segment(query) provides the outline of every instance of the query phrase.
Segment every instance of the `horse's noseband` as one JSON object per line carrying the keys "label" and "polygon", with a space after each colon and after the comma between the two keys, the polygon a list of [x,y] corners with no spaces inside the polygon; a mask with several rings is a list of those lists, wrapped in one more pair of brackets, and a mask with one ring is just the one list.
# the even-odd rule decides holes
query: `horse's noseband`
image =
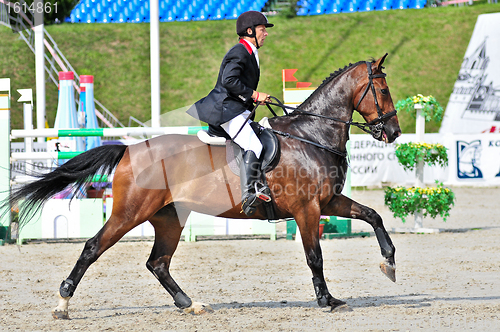
{"label": "horse's noseband", "polygon": [[375,139],[380,138],[382,134],[382,130],[385,123],[384,120],[388,119],[396,115],[397,111],[395,110],[389,113],[383,114],[378,102],[373,81],[374,78],[386,78],[386,73],[376,74],[372,74],[371,62],[366,62],[367,69],[368,73],[369,82],[366,87],[361,97],[358,101],[355,108],[357,110],[361,102],[366,95],[369,89],[371,89],[377,110],[378,116],[377,118],[365,124],[369,129],[359,128],[371,134]]}

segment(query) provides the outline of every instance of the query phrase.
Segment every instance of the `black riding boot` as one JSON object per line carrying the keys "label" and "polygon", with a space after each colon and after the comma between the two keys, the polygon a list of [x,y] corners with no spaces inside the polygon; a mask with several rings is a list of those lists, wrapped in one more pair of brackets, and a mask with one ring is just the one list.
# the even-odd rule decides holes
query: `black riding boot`
{"label": "black riding boot", "polygon": [[264,202],[268,202],[271,200],[270,189],[261,182],[260,162],[253,151],[244,151],[243,159],[240,168],[240,176],[242,192],[242,210],[247,216],[251,216],[255,213],[257,206]]}

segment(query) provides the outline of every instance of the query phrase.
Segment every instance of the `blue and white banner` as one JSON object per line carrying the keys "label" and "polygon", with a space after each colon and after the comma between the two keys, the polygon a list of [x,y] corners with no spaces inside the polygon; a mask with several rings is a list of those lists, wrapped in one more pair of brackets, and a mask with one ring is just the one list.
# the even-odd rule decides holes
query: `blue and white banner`
{"label": "blue and white banner", "polygon": [[500,13],[479,15],[467,49],[452,93],[448,102],[440,130],[441,134],[452,133],[456,134],[495,133],[500,133]]}
{"label": "blue and white banner", "polygon": [[500,134],[478,134],[474,135],[445,135],[445,146],[449,148],[450,174],[446,182],[452,184],[457,184],[481,186],[496,186],[500,185]]}
{"label": "blue and white banner", "polygon": [[[441,143],[447,148],[449,164],[446,168],[424,165],[424,183],[431,185],[437,180],[447,185],[478,186],[500,186],[500,134],[476,134],[472,135],[464,134],[425,134],[426,143]],[[415,182],[415,171],[405,171],[398,161],[395,155],[396,144],[387,144],[375,140],[369,135],[351,135],[351,151],[350,164],[352,173],[351,186],[368,186],[397,185],[412,186]],[[415,134],[405,134],[397,139],[397,143],[404,143],[415,141]]]}

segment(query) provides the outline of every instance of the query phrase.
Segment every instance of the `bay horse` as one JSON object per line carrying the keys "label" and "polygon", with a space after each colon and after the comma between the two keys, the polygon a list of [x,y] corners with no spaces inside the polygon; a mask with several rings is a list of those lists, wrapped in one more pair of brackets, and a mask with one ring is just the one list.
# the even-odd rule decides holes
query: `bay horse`
{"label": "bay horse", "polygon": [[[163,135],[131,146],[107,145],[95,148],[75,157],[49,173],[40,175],[38,179],[12,192],[4,206],[14,206],[22,200],[20,216],[21,223],[29,221],[30,215],[52,196],[70,186],[77,190],[91,181],[94,174],[109,174],[114,170],[112,189],[114,200],[111,216],[99,232],[85,243],[83,250],[68,278],[62,282],[59,291],[59,305],[51,312],[55,319],[69,319],[68,303],[89,266],[133,228],[147,221],[153,225],[155,232],[154,244],[146,266],[172,297],[176,306],[188,312],[203,313],[211,310],[210,306],[192,301],[170,276],[169,267],[189,213],[193,211],[226,218],[247,218],[241,211],[240,192],[240,180],[227,167],[225,147],[205,145],[196,136],[182,135]],[[390,280],[395,281],[395,249],[379,214],[372,209],[362,205],[341,194],[348,166],[346,144],[351,123],[366,129],[378,140],[391,143],[402,133],[382,67],[386,54],[378,60],[362,61],[347,66],[331,74],[296,111],[289,115],[271,118],[268,122],[277,134],[282,149],[279,161],[274,169],[266,173],[266,179],[271,190],[277,218],[294,218],[300,232],[308,266],[312,272],[312,280],[318,305],[322,307],[330,306],[332,311],[351,310],[344,301],[334,298],[328,290],[323,273],[323,261],[319,238],[319,215],[328,215],[364,220],[373,227],[384,261],[379,265],[382,271]],[[354,110],[358,111],[367,123],[363,124],[351,122]],[[252,219],[266,219],[265,210],[259,209]]]}

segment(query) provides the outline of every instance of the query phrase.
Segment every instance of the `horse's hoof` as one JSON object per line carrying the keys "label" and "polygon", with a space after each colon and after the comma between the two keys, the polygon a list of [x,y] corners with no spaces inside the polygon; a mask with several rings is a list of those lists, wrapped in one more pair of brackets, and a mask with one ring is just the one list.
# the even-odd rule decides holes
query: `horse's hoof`
{"label": "horse's hoof", "polygon": [[333,307],[332,306],[331,312],[340,313],[347,312],[351,312],[354,310],[346,304],[344,304],[339,306]]}
{"label": "horse's hoof", "polygon": [[64,319],[68,320],[70,319],[69,316],[68,311],[63,311],[55,309],[53,310],[52,311],[52,315],[54,319]]}
{"label": "horse's hoof", "polygon": [[328,298],[325,296],[320,297],[322,298],[317,299],[317,304],[318,302],[319,307],[327,307],[329,304]]}
{"label": "horse's hoof", "polygon": [[207,304],[197,302],[193,302],[191,306],[182,310],[186,313],[192,313],[196,315],[206,314],[207,313],[211,313],[215,311]]}
{"label": "horse's hoof", "polygon": [[395,274],[396,270],[395,266],[384,261],[385,262],[380,263],[380,268],[381,270],[391,281],[396,282],[396,276]]}

